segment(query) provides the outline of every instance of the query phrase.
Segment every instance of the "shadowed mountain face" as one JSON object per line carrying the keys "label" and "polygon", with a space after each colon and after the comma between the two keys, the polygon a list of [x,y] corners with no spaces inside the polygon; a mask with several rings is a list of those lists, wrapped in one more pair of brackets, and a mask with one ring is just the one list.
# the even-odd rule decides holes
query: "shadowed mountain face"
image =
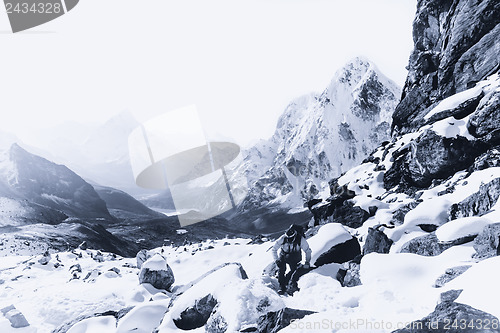
{"label": "shadowed mountain face", "polygon": [[393,116],[393,127],[397,132],[406,133],[413,131],[424,123],[423,117],[442,99],[467,89],[500,69],[499,57],[500,43],[498,36],[500,32],[500,3],[496,0],[471,1],[467,0],[425,1],[420,0],[418,4],[416,16],[413,25],[414,48],[409,61],[409,71],[403,92],[402,99]]}
{"label": "shadowed mountain face", "polygon": [[180,235],[176,231],[181,227],[177,217],[169,217],[150,209],[123,191],[98,185],[91,185],[65,166],[56,164],[38,156],[29,153],[15,143],[10,149],[1,153],[0,160],[0,232],[13,243],[12,253],[22,253],[22,249],[36,253],[45,249],[47,245],[55,249],[64,250],[78,246],[82,241],[86,241],[88,246],[132,257],[141,248],[151,248],[171,243],[179,245],[189,241],[202,240],[239,234],[236,227],[223,218],[217,218],[185,228],[187,233]]}
{"label": "shadowed mountain face", "polygon": [[[4,152],[0,160],[0,172],[2,176],[1,187],[2,192],[0,194],[5,206],[13,205],[21,207],[17,212],[18,216],[13,216],[11,223],[8,220],[8,216],[3,215],[3,224],[20,224],[37,222],[56,224],[61,222],[67,217],[94,219],[109,222],[114,220],[107,209],[106,204],[99,196],[93,187],[76,174],[63,165],[58,165],[47,160],[29,153],[15,143],[9,150]],[[22,210],[26,210],[26,214],[23,216]]]}

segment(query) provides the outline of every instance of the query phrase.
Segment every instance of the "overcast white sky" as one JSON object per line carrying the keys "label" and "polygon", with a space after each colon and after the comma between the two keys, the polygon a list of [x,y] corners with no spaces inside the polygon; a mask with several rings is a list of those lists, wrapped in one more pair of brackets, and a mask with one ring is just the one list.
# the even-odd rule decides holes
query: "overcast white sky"
{"label": "overcast white sky", "polygon": [[5,11],[0,11],[0,129],[15,133],[30,144],[32,130],[70,120],[85,122],[101,122],[124,110],[131,111],[139,121],[144,121],[162,113],[187,105],[196,104],[207,132],[218,132],[244,145],[259,138],[266,138],[272,135],[278,117],[291,99],[312,91],[322,91],[328,84],[336,70],[352,57],[362,55],[376,63],[380,70],[402,86],[406,75],[405,69],[412,46],[411,28],[417,0],[141,0],[82,0],[72,11],[60,18],[24,33],[12,34]]}

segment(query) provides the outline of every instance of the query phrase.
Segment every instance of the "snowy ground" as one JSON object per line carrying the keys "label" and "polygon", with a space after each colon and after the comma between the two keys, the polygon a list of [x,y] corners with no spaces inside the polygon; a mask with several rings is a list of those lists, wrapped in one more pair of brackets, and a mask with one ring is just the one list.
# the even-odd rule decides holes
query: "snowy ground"
{"label": "snowy ground", "polygon": [[[322,330],[326,332],[349,332],[354,327],[361,332],[389,332],[413,320],[419,319],[432,312],[439,300],[440,293],[451,288],[464,290],[458,301],[500,317],[500,311],[495,300],[500,297],[500,290],[494,287],[500,278],[500,258],[493,258],[477,263],[471,257],[475,250],[469,245],[453,247],[436,257],[424,257],[412,254],[369,254],[362,259],[361,268],[362,285],[350,288],[342,287],[335,277],[339,264],[326,265],[302,277],[299,282],[300,291],[292,297],[280,297],[268,287],[273,283],[270,279],[262,276],[262,270],[271,261],[270,242],[258,245],[247,245],[248,239],[229,239],[177,248],[164,247],[163,252],[176,277],[175,288],[182,287],[216,266],[228,262],[240,262],[249,276],[248,281],[238,278],[235,266],[228,266],[193,288],[184,295],[165,317],[160,332],[178,331],[170,320],[176,317],[195,298],[212,291],[221,301],[221,312],[228,318],[234,330],[240,329],[258,317],[255,307],[264,294],[271,300],[271,310],[287,307],[309,310],[318,312],[292,324],[282,332],[308,332]],[[160,323],[168,306],[171,295],[148,286],[139,284],[135,259],[116,257],[105,252],[102,262],[94,260],[97,251],[91,250],[55,253],[47,265],[38,264],[39,257],[15,256],[3,257],[0,263],[0,309],[12,304],[22,312],[31,326],[14,330],[8,320],[0,315],[0,332],[49,332],[58,326],[81,315],[97,313],[134,306],[133,310],[116,324],[115,317],[107,316],[84,320],[68,332],[73,333],[131,332],[149,332]],[[467,264],[473,266],[461,276],[441,288],[434,288],[435,281],[448,268]],[[77,279],[72,279],[71,266],[79,263],[82,271]],[[119,273],[109,270],[118,267]],[[196,331],[205,332],[203,328]]]}

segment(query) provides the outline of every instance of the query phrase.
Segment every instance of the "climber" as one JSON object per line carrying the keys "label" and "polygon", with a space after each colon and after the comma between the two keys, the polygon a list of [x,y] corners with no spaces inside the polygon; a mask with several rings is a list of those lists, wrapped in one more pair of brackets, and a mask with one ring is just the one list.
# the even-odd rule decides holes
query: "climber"
{"label": "climber", "polygon": [[[291,295],[298,290],[297,281],[300,276],[300,268],[307,270],[310,268],[311,250],[304,234],[302,226],[293,224],[287,230],[276,242],[273,247],[272,250],[273,257],[279,270],[278,279],[280,286],[279,294],[283,294],[286,292]],[[302,256],[301,251],[304,251],[306,255],[305,263],[301,266]],[[286,266],[288,264],[290,270],[285,277]],[[278,254],[278,250],[280,250],[279,257]]]}

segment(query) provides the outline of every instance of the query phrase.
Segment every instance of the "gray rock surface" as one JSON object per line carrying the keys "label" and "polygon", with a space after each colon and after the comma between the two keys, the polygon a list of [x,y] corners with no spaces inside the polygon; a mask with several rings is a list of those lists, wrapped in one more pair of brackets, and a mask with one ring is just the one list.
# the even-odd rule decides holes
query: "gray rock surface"
{"label": "gray rock surface", "polygon": [[413,239],[404,244],[401,249],[400,253],[412,253],[421,255],[426,256],[436,256],[440,254],[447,249],[453,245],[449,244],[441,244],[435,234],[434,232],[430,234],[421,236]]}
{"label": "gray rock surface", "polygon": [[202,327],[206,324],[214,308],[217,304],[217,300],[211,295],[209,294],[196,301],[195,305],[186,309],[181,313],[180,318],[173,320],[175,325],[180,329],[185,330],[190,330]]}
{"label": "gray rock surface", "polygon": [[384,188],[390,189],[396,186],[424,188],[430,186],[435,179],[445,179],[457,171],[468,168],[474,161],[476,157],[486,151],[487,145],[477,141],[470,141],[463,137],[449,138],[440,136],[433,131],[427,130],[421,135],[407,148],[400,151],[396,151],[393,156],[395,161],[392,166],[384,175]]}
{"label": "gray rock surface", "polygon": [[480,234],[475,238],[474,243],[474,248],[477,252],[475,256],[480,259],[486,259],[494,256],[499,255],[499,249],[500,227],[500,223],[497,223],[486,226]]}
{"label": "gray rock surface", "polygon": [[[154,287],[158,289],[169,290],[175,280],[173,272],[169,265],[167,264],[166,259],[161,257],[158,253],[143,264],[139,274],[139,281],[141,284],[145,283],[149,283]],[[158,258],[163,258],[165,267],[162,269],[144,267],[153,260],[158,260]]]}
{"label": "gray rock surface", "polygon": [[258,329],[257,331],[260,333],[276,333],[283,328],[290,325],[291,320],[296,319],[301,319],[307,315],[313,314],[313,311],[300,310],[288,308],[284,308],[276,312],[270,312],[264,315],[259,318]]}
{"label": "gray rock surface", "polygon": [[381,253],[389,253],[390,248],[394,242],[388,238],[386,234],[379,228],[368,228],[368,232],[363,249],[363,254],[365,255],[372,252]]}
{"label": "gray rock surface", "polygon": [[469,132],[474,136],[492,145],[496,145],[500,143],[500,130],[499,126],[500,120],[500,92],[495,92],[495,91],[484,97],[477,109],[470,118],[467,125]]}
{"label": "gray rock surface", "polygon": [[[452,333],[475,332],[487,332],[491,333],[500,332],[500,328],[499,325],[491,326],[492,321],[498,323],[498,319],[490,314],[479,310],[467,305],[450,301],[446,301],[437,305],[434,311],[423,319],[408,324],[406,328],[394,331],[393,333],[411,333],[415,332],[428,333],[443,332]],[[461,323],[485,323],[487,320],[490,324],[488,329],[484,329],[484,325],[481,329],[476,329],[470,330],[469,327],[461,327]],[[455,321],[456,325],[452,325]]]}
{"label": "gray rock surface", "polygon": [[498,37],[500,33],[500,6],[497,0],[460,0],[430,1],[420,0],[417,4],[417,11],[413,26],[414,49],[410,57],[408,68],[409,72],[403,91],[402,98],[393,115],[393,128],[402,133],[407,133],[419,127],[423,122],[423,117],[435,103],[451,95],[465,90],[499,69],[498,56],[500,41]]}
{"label": "gray rock surface", "polygon": [[439,288],[443,286],[450,281],[454,279],[462,274],[472,266],[468,265],[465,265],[463,266],[459,266],[447,269],[444,274],[439,277],[436,281],[434,285],[434,287]]}

